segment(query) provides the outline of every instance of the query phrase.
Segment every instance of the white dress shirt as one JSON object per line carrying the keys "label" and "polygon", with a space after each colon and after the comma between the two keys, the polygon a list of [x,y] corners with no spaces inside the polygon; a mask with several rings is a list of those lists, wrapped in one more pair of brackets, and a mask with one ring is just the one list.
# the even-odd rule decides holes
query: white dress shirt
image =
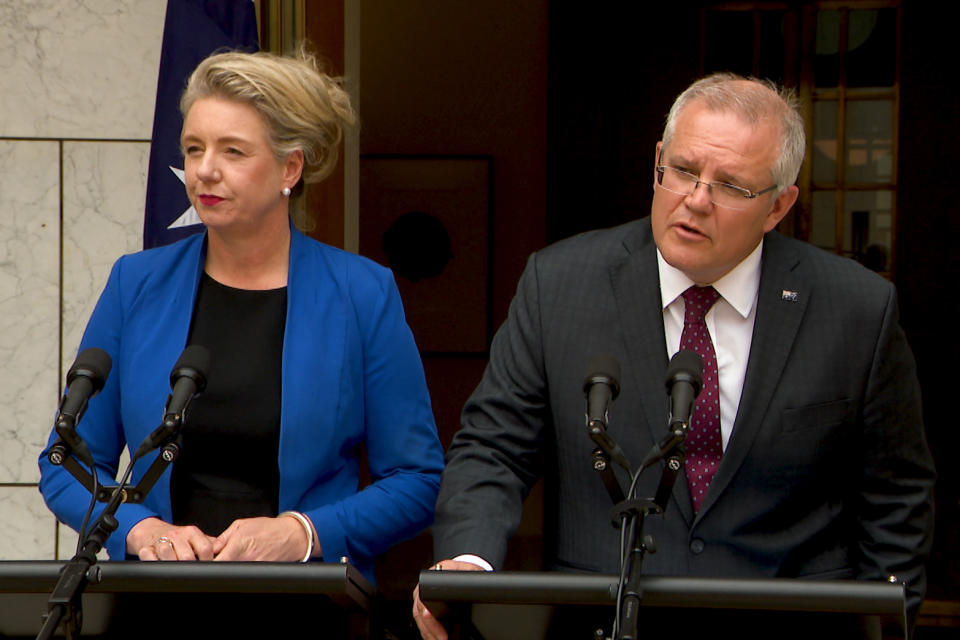
{"label": "white dress shirt", "polygon": [[[722,444],[725,451],[730,438],[737,413],[745,377],[755,318],[761,271],[762,239],[756,249],[728,273],[711,285],[722,295],[706,314],[705,320],[717,357],[720,404]],[[685,304],[681,294],[696,283],[679,270],[667,264],[658,250],[657,255],[667,353],[672,357],[679,349],[683,326]]]}

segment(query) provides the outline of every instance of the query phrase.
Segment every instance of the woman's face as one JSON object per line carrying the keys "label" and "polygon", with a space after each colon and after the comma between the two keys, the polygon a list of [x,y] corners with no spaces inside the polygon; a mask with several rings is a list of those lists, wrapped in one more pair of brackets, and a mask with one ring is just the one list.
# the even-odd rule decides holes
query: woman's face
{"label": "woman's face", "polygon": [[294,152],[284,160],[278,160],[272,151],[264,122],[258,112],[251,105],[216,97],[205,97],[197,100],[190,108],[185,119],[181,139],[185,162],[185,183],[188,196],[205,225],[212,230],[254,235],[270,224],[285,223],[289,204],[280,191],[285,187],[293,187],[299,178],[303,162],[302,152]]}

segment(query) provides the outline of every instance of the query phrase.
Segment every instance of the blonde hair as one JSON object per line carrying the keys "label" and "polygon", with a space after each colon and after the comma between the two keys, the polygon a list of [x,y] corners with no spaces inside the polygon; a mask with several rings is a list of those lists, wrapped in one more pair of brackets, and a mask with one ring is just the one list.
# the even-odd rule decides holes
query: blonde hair
{"label": "blonde hair", "polygon": [[805,135],[803,119],[798,110],[798,101],[791,90],[781,88],[769,81],[727,73],[716,73],[696,81],[678,96],[670,110],[662,137],[663,147],[668,145],[674,134],[677,117],[684,108],[695,101],[702,101],[708,109],[715,111],[732,111],[752,125],[763,119],[769,119],[780,124],[780,145],[778,157],[770,172],[780,194],[795,183],[805,156]]}
{"label": "blonde hair", "polygon": [[299,149],[304,155],[303,183],[320,182],[331,173],[336,164],[344,129],[354,124],[356,120],[349,96],[342,86],[342,79],[329,76],[315,55],[303,44],[296,57],[278,56],[267,52],[247,53],[231,51],[212,55],[201,62],[191,75],[180,101],[180,110],[185,120],[192,105],[200,98],[215,97],[245,103],[254,107],[264,120],[272,149],[278,160]]}

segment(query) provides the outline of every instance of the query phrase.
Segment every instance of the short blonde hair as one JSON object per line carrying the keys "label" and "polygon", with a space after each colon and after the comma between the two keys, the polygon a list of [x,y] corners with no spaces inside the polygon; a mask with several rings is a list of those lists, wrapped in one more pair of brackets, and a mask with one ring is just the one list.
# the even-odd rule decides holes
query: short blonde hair
{"label": "short blonde hair", "polygon": [[343,89],[341,79],[329,76],[313,54],[303,45],[296,57],[280,56],[266,52],[248,53],[232,51],[214,54],[202,61],[191,75],[180,101],[180,110],[185,120],[192,105],[200,98],[215,97],[249,104],[254,107],[264,120],[272,149],[279,160],[298,150],[302,150],[304,155],[303,182],[308,183],[318,182],[329,176],[336,164],[344,129],[354,124],[356,119],[348,93]]}
{"label": "short blonde hair", "polygon": [[778,188],[778,194],[795,183],[805,156],[805,135],[803,119],[799,112],[799,104],[792,90],[781,88],[769,81],[727,73],[716,73],[696,81],[677,97],[668,115],[662,138],[663,146],[667,147],[674,134],[677,117],[684,108],[695,101],[700,101],[713,111],[731,111],[752,124],[764,119],[768,119],[779,124],[780,133],[778,157],[770,173]]}

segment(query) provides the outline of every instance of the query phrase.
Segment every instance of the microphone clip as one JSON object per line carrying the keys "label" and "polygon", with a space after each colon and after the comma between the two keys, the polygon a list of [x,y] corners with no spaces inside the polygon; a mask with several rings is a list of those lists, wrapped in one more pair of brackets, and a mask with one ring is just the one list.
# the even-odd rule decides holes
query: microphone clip
{"label": "microphone clip", "polygon": [[120,502],[138,504],[143,502],[149,492],[169,465],[178,458],[180,451],[179,442],[169,442],[163,445],[159,454],[136,486],[112,486],[94,485],[92,474],[77,463],[77,457],[82,457],[71,451],[72,447],[61,438],[48,450],[47,457],[51,464],[64,467],[74,478],[92,494],[96,490],[95,499],[99,502],[106,503],[111,501],[116,493],[120,492]]}

